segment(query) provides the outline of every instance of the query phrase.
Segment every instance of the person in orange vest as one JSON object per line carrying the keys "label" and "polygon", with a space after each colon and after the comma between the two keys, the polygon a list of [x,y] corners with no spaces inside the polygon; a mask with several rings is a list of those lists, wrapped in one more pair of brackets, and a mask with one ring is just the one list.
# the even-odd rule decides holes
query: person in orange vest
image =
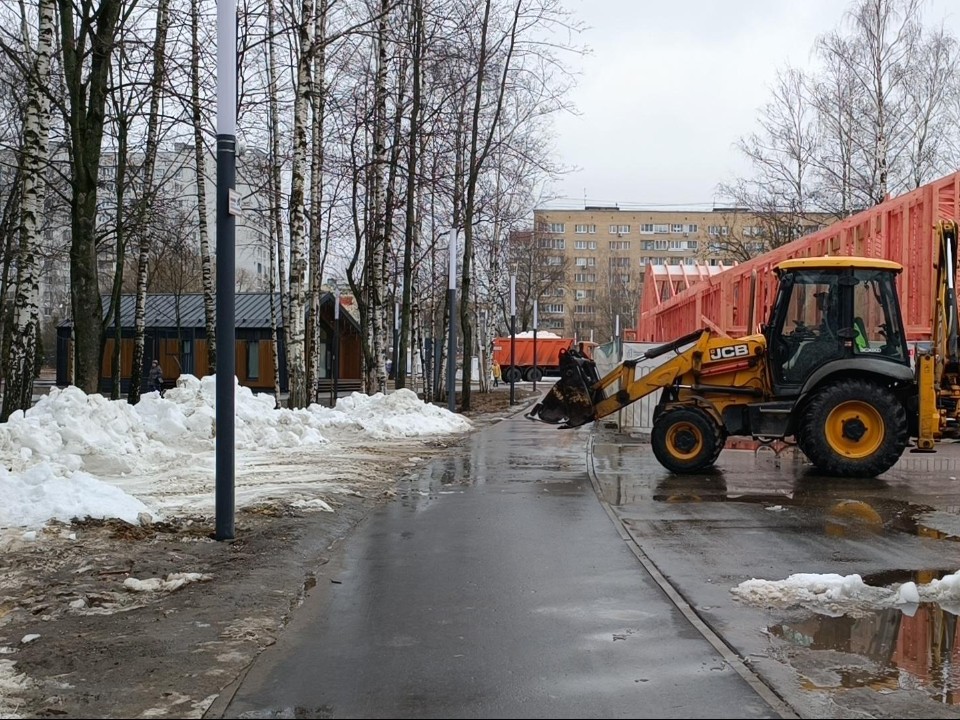
{"label": "person in orange vest", "polygon": [[494,387],[498,387],[501,379],[501,368],[499,363],[494,359],[492,366],[492,374]]}

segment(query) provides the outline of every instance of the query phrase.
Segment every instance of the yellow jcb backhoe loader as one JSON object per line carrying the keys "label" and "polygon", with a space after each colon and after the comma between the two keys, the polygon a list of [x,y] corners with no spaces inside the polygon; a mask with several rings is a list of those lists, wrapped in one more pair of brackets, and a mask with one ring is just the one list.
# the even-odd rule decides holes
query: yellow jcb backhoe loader
{"label": "yellow jcb backhoe loader", "polygon": [[957,224],[943,221],[933,231],[939,246],[930,344],[918,352],[912,368],[898,300],[896,277],[903,269],[897,262],[867,258],[835,256],[786,260],[775,268],[780,286],[768,320],[758,334],[732,339],[705,328],[645,352],[646,360],[673,352],[675,356],[638,378],[635,360],[625,361],[601,378],[593,361],[573,348],[561,357],[561,378],[526,416],[570,429],[605,417],[660,389],[651,436],[653,452],[661,464],[675,473],[700,472],[714,464],[730,434],[762,440],[792,439],[822,473],[844,477],[873,477],[893,466],[914,437],[914,452],[933,452],[936,440],[958,436],[958,401],[960,397],[957,296],[955,287]]}

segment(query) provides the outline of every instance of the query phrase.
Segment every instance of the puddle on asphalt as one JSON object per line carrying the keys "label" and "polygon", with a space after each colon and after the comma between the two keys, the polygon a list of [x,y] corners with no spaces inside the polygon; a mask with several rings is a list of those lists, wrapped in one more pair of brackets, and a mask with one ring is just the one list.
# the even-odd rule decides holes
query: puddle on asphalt
{"label": "puddle on asphalt", "polygon": [[808,465],[801,471],[773,476],[761,473],[748,473],[739,468],[737,472],[727,473],[717,467],[707,474],[689,475],[665,474],[651,487],[651,478],[609,473],[599,477],[604,501],[619,507],[650,501],[669,504],[734,503],[758,505],[771,512],[795,511],[805,514],[805,519],[819,523],[826,534],[839,537],[896,532],[942,540],[960,540],[960,514],[956,508],[942,509],[895,498],[890,483],[881,478],[847,479],[839,480],[810,474]]}
{"label": "puddle on asphalt", "polygon": [[[960,624],[957,616],[934,603],[920,603],[911,615],[895,608],[858,613],[857,618],[847,615],[836,617],[815,614],[793,622],[784,622],[767,628],[770,634],[792,645],[815,651],[825,651],[803,659],[803,667],[798,669],[805,678],[804,685],[809,690],[829,690],[865,687],[882,692],[900,689],[922,689],[938,702],[949,705],[960,705]],[[920,584],[952,574],[951,571],[904,571],[864,577],[864,583],[882,585],[910,580]],[[850,655],[866,658],[869,662],[859,662]]]}

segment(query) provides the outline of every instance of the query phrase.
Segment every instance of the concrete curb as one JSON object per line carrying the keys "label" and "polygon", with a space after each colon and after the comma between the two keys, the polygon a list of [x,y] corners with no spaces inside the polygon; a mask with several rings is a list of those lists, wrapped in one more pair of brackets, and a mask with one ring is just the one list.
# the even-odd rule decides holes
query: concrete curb
{"label": "concrete curb", "polygon": [[715,633],[664,575],[633,539],[620,521],[614,509],[603,498],[594,463],[594,446],[597,435],[597,424],[593,425],[586,446],[586,465],[591,484],[600,503],[619,535],[644,568],[671,601],[683,614],[697,630],[717,651],[723,658],[781,718],[795,719],[800,717],[787,702],[776,693],[719,635]]}

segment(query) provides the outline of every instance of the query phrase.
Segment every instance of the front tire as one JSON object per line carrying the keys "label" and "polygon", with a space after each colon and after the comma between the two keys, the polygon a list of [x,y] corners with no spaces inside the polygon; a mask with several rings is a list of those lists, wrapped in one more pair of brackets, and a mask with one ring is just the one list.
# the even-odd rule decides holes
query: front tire
{"label": "front tire", "polygon": [[824,474],[841,477],[874,477],[886,471],[897,462],[907,445],[909,437],[906,413],[902,404],[890,390],[868,380],[842,379],[818,390],[809,403],[801,421],[797,440],[800,448],[809,460]]}
{"label": "front tire", "polygon": [[662,465],[672,472],[682,474],[699,472],[712,467],[724,445],[725,433],[710,415],[697,407],[678,407],[662,413],[655,421],[651,436],[651,442],[655,456]]}

